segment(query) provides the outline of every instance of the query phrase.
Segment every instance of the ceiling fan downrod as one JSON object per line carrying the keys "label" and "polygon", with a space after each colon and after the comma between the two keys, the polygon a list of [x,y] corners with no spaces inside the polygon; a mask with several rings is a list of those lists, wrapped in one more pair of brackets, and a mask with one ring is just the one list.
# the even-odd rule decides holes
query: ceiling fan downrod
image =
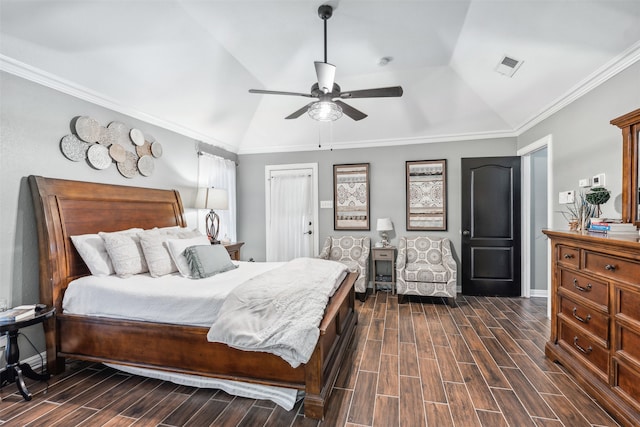
{"label": "ceiling fan downrod", "polygon": [[321,5],[318,9],[318,16],[323,20],[324,26],[324,63],[327,63],[327,21],[332,15],[333,10],[332,6],[328,5]]}

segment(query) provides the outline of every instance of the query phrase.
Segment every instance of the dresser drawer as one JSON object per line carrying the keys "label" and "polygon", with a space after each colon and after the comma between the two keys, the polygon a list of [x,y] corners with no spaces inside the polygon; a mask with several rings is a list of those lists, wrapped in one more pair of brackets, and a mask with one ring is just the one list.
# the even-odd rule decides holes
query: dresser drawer
{"label": "dresser drawer", "polygon": [[640,284],[640,263],[629,260],[626,260],[595,252],[585,251],[585,257],[584,270],[609,277],[614,280],[621,281],[637,285]]}
{"label": "dresser drawer", "polygon": [[640,293],[637,288],[634,291],[621,286],[615,286],[616,300],[615,314],[619,313],[623,317],[636,322],[640,325]]}
{"label": "dresser drawer", "polygon": [[560,319],[558,323],[559,331],[559,344],[566,349],[570,351],[574,354],[578,355],[578,359],[595,368],[597,373],[602,376],[604,381],[608,381],[609,350],[605,349],[592,339],[583,331],[579,327],[575,327],[570,323]]}
{"label": "dresser drawer", "polygon": [[560,297],[560,311],[563,317],[578,326],[590,332],[608,343],[609,337],[608,316],[592,309],[588,308],[565,297]]}
{"label": "dresser drawer", "polygon": [[558,245],[557,257],[556,261],[561,264],[575,268],[579,268],[579,255],[580,253],[578,248],[567,246],[562,245]]}
{"label": "dresser drawer", "polygon": [[588,276],[583,275],[566,270],[560,268],[560,288],[572,294],[581,296],[601,306],[603,310],[608,311],[608,284],[605,282],[593,279]]}
{"label": "dresser drawer", "polygon": [[640,404],[638,401],[640,398],[640,372],[634,367],[624,362],[614,358],[613,364],[614,376],[614,382],[613,387],[622,397],[638,411],[640,412]]}
{"label": "dresser drawer", "polygon": [[378,249],[371,252],[373,252],[373,259],[376,260],[393,260],[394,256],[394,249],[388,249],[382,250]]}
{"label": "dresser drawer", "polygon": [[640,336],[639,332],[621,325],[617,323],[617,337],[615,351],[624,353],[626,357],[631,359],[639,365],[640,365]]}

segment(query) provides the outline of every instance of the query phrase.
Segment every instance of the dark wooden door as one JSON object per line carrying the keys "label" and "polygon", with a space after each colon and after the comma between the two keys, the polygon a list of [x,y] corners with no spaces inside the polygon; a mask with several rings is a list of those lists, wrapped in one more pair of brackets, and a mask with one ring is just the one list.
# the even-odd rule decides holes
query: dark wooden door
{"label": "dark wooden door", "polygon": [[501,296],[521,296],[521,204],[520,189],[521,181],[519,157],[492,157],[490,158],[461,158],[462,192],[462,293],[468,295]]}

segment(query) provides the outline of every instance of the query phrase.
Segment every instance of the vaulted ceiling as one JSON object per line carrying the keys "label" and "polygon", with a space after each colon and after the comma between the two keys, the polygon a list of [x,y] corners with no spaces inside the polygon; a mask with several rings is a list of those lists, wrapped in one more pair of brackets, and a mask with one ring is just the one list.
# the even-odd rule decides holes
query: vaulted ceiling
{"label": "vaulted ceiling", "polygon": [[[516,135],[556,109],[640,58],[640,0],[553,1],[549,0],[392,0],[268,1],[139,0],[135,1],[0,0],[0,63],[5,70],[33,76],[108,107],[237,153],[304,150],[316,148],[319,141],[337,148]],[[249,94],[248,88],[308,92],[316,79],[313,61],[323,61],[323,24],[316,11],[322,3],[334,6],[334,15],[328,22],[328,61],[337,67],[336,82],[345,90],[402,85],[405,94],[400,98],[358,99],[346,101],[369,116],[357,122],[345,116],[333,123],[319,123],[304,115],[292,121],[283,118],[310,101],[304,97]],[[524,61],[512,78],[494,71],[504,55]],[[393,57],[387,65],[379,64],[382,57]]]}

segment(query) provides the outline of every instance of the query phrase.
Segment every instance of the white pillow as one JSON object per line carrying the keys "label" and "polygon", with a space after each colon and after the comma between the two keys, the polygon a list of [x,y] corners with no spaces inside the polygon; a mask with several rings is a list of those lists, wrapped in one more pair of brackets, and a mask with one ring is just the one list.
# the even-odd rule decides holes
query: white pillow
{"label": "white pillow", "polygon": [[209,245],[211,244],[207,236],[202,235],[197,237],[185,239],[170,239],[166,241],[169,249],[169,252],[181,275],[188,278],[191,278],[191,272],[186,258],[184,255],[184,251],[188,246]]}
{"label": "white pillow", "polygon": [[174,239],[190,238],[203,235],[197,230],[190,230],[185,228],[175,227],[170,228],[155,228],[150,230],[146,230],[138,234],[145,259],[151,276],[158,277],[178,271],[178,268],[172,259],[165,240]]}
{"label": "white pillow", "polygon": [[[99,276],[106,276],[111,275],[115,272],[102,238],[97,234],[84,234],[70,237],[76,249],[89,269],[92,275]],[[132,228],[132,229],[120,231],[123,232],[141,232],[142,228]]]}
{"label": "white pillow", "polygon": [[100,232],[99,235],[103,240],[116,274],[120,277],[124,278],[136,274],[148,272],[148,268],[140,243],[140,239],[137,233],[110,233]]}

